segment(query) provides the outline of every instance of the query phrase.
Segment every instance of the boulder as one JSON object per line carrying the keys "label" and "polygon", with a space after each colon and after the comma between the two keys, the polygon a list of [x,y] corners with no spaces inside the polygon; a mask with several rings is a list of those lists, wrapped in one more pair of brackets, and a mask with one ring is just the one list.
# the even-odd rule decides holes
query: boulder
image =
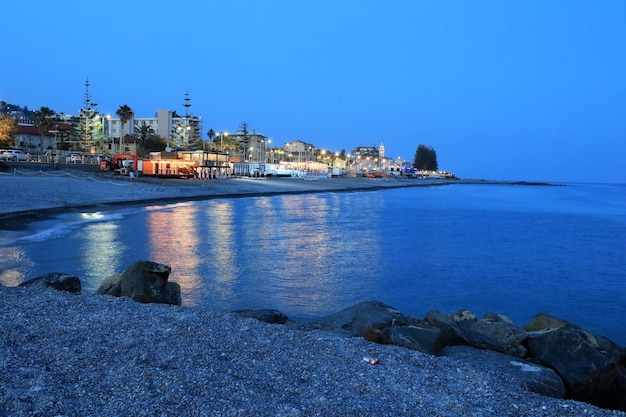
{"label": "boulder", "polygon": [[17,285],[21,287],[28,287],[44,289],[51,289],[69,292],[75,294],[81,294],[81,282],[79,278],[73,275],[62,273],[49,273],[38,277],[34,278]]}
{"label": "boulder", "polygon": [[366,329],[371,328],[381,330],[396,325],[405,325],[407,321],[404,315],[392,307],[379,301],[362,302],[333,314],[314,320],[299,326],[302,330],[320,330],[347,336],[360,336]]}
{"label": "boulder", "polygon": [[429,311],[425,317],[425,321],[441,329],[442,333],[440,339],[441,343],[447,346],[460,345],[466,345],[478,348],[491,350],[523,358],[526,354],[527,350],[523,343],[527,336],[525,330],[517,326],[505,316],[493,313],[488,313],[480,320],[472,313],[466,310],[461,310],[453,314],[444,314],[437,311]]}
{"label": "boulder", "polygon": [[375,328],[369,327],[364,329],[359,336],[363,338],[368,341],[380,344],[389,344],[389,341],[385,334],[382,330]]}
{"label": "boulder", "polygon": [[136,301],[144,303],[155,303],[181,305],[181,295],[180,286],[176,283],[167,281],[171,270],[169,266],[149,261],[137,261],[125,270],[122,274],[114,276],[104,281],[96,292],[98,294],[129,297]]}
{"label": "boulder", "polygon": [[243,317],[256,319],[262,322],[273,324],[283,324],[288,323],[289,319],[286,315],[281,312],[277,310],[271,309],[242,309],[234,311],[235,315],[236,314]]}
{"label": "boulder", "polygon": [[534,331],[545,331],[549,329],[556,329],[561,328],[567,326],[573,326],[573,323],[563,319],[556,318],[548,314],[544,313],[537,313],[529,323],[524,326],[524,330],[529,332]]}
{"label": "boulder", "polygon": [[590,333],[582,328],[566,321],[554,318],[541,313],[524,328],[528,331],[528,344],[529,354],[539,363],[553,369],[560,375],[564,382],[569,396],[577,400],[591,403],[599,407],[626,410],[626,350],[604,337]]}
{"label": "boulder", "polygon": [[393,326],[385,329],[385,334],[389,344],[395,345],[433,355],[437,355],[443,344],[441,340],[442,333],[440,329],[426,323],[415,323],[405,326]]}
{"label": "boulder", "polygon": [[441,355],[477,364],[482,367],[492,369],[508,375],[519,381],[532,392],[547,396],[561,399],[565,398],[565,387],[559,375],[552,369],[501,353],[487,350],[482,350],[467,346],[454,346],[441,349]]}

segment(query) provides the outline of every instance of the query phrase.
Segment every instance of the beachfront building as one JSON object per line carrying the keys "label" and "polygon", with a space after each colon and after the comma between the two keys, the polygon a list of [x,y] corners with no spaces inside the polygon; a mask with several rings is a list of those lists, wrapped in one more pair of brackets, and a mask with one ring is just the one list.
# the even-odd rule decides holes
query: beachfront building
{"label": "beachfront building", "polygon": [[46,132],[42,135],[40,129],[32,124],[18,123],[13,139],[14,147],[32,154],[39,154],[41,149],[48,150],[55,150],[57,145],[55,134],[52,131]]}
{"label": "beachfront building", "polygon": [[314,159],[315,146],[309,143],[304,142],[300,140],[296,140],[294,141],[285,143],[283,148],[286,162],[287,161],[305,162]]}
{"label": "beachfront building", "polygon": [[237,144],[237,148],[231,155],[230,162],[266,162],[267,158],[267,148],[269,145],[269,139],[264,135],[255,131],[251,132],[241,130],[231,134],[230,132],[228,135],[229,140]]}
{"label": "beachfront building", "polygon": [[351,169],[357,173],[365,173],[379,169],[380,153],[378,148],[374,146],[361,146],[353,148],[350,154]]}
{"label": "beachfront building", "polygon": [[173,149],[187,149],[195,142],[201,139],[202,123],[201,116],[196,116],[189,114],[181,117],[174,110],[157,110],[155,117],[132,117],[129,121],[125,123],[123,132],[120,119],[109,114],[102,116],[102,121],[104,128],[104,133],[111,144],[119,144],[119,138],[124,137],[124,143],[132,143],[134,139],[130,138],[141,131],[142,127],[148,129],[151,134],[165,138],[169,147]]}
{"label": "beachfront building", "polygon": [[72,139],[72,126],[68,123],[57,120],[53,126],[47,131],[42,134],[40,129],[32,123],[18,123],[17,128],[13,136],[13,146],[31,154],[38,154],[48,152],[68,151],[73,149],[71,144],[77,142]]}

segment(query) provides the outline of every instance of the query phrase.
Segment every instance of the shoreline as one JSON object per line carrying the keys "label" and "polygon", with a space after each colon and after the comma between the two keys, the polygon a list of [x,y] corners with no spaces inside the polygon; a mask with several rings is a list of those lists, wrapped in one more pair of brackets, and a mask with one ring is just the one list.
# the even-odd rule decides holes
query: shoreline
{"label": "shoreline", "polygon": [[51,174],[44,171],[20,171],[19,175],[0,173],[0,194],[4,197],[0,203],[0,230],[9,228],[12,221],[20,223],[45,218],[66,210],[92,209],[155,204],[162,204],[223,198],[236,198],[329,192],[363,192],[389,189],[467,184],[518,185],[541,186],[557,184],[525,182],[514,182],[473,179],[410,179],[406,178],[374,179],[349,177],[312,179],[308,180],[289,178],[238,178],[205,180],[189,179],[163,179],[151,177],[141,177],[133,179],[98,173],[82,173],[78,171],[66,170]]}
{"label": "shoreline", "polygon": [[[587,403],[542,396],[529,391],[517,380],[473,362],[429,355],[397,346],[376,344],[359,337],[346,338],[320,331],[304,331],[281,325],[272,325],[226,312],[214,313],[191,307],[136,303],[129,299],[84,293],[77,295],[56,291],[0,286],[2,323],[0,349],[6,356],[1,369],[0,413],[15,416],[41,414],[70,415],[216,415],[264,416],[363,415],[382,416],[403,415],[564,416],[616,416],[624,413],[597,408]],[[12,197],[0,201],[0,231],[4,224],[32,220],[68,210],[161,203],[218,198],[232,198],[325,192],[359,192],[398,188],[466,184],[513,184],[504,182],[476,180],[424,180],[404,179],[398,182],[357,178],[311,180],[279,179],[172,180],[119,178],[108,181],[84,177],[0,176],[0,189],[13,190]],[[381,361],[374,365],[362,360],[369,356]],[[86,187],[75,194],[71,187]]]}

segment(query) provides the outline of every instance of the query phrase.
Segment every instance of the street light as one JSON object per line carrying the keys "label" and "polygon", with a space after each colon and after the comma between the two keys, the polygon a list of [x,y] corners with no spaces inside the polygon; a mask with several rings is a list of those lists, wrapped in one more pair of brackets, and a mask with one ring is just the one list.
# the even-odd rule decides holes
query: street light
{"label": "street light", "polygon": [[[106,127],[105,132],[106,130],[107,145],[110,140],[111,132],[111,127],[110,125],[112,116],[110,115],[112,114],[106,114],[105,118],[106,120]],[[111,143],[111,149],[113,149],[113,145]]]}
{"label": "street light", "polygon": [[222,132],[219,134],[220,138],[220,151],[223,152],[224,152],[223,141],[223,136],[228,136],[228,132]]}

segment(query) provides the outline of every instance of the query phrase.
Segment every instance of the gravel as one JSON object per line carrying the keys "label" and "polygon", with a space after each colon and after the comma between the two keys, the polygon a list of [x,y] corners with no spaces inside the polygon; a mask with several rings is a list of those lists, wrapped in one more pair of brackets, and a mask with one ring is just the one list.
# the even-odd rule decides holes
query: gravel
{"label": "gravel", "polygon": [[[588,404],[545,397],[530,392],[508,377],[471,364],[440,357],[435,357],[393,346],[378,345],[359,338],[344,338],[316,331],[308,332],[281,325],[272,325],[226,313],[211,313],[186,307],[141,304],[128,299],[94,295],[82,295],[17,287],[0,287],[1,306],[0,343],[0,416],[399,416],[624,416],[620,412],[598,409]],[[369,364],[364,357],[378,358],[379,364]]]}

